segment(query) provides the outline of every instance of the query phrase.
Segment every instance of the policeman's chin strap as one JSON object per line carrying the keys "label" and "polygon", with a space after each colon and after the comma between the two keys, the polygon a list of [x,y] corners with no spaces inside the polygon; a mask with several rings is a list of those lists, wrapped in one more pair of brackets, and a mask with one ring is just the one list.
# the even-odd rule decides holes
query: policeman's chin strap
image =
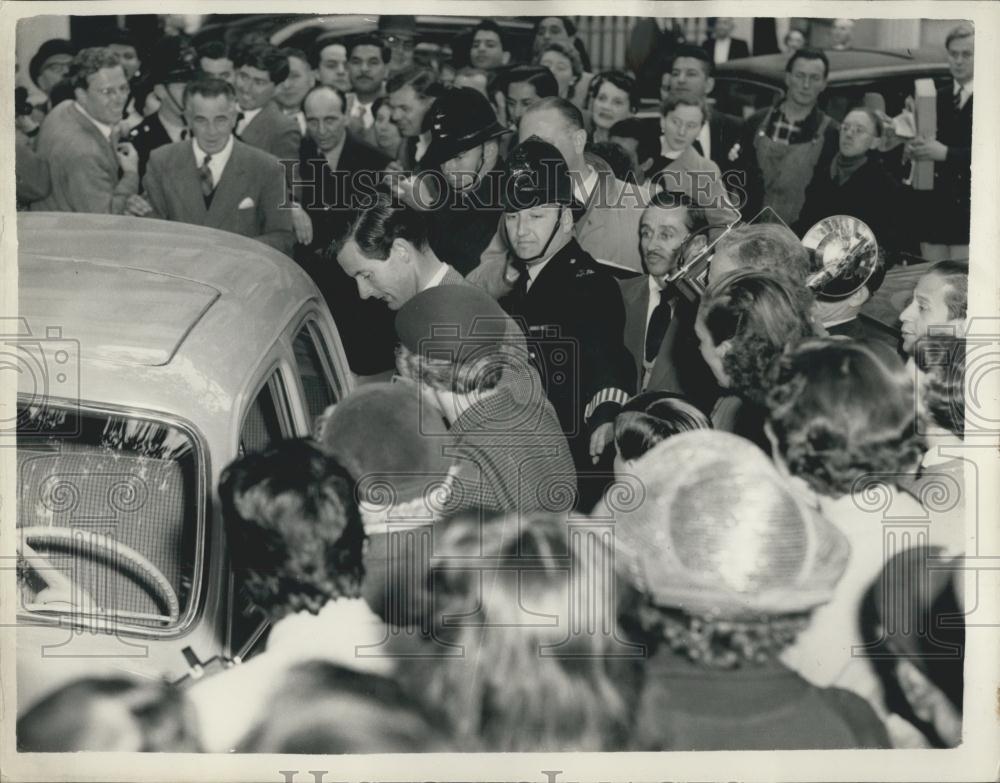
{"label": "policeman's chin strap", "polygon": [[540,252],[534,256],[527,258],[519,257],[514,251],[514,254],[520,262],[525,263],[531,262],[543,258],[561,226],[561,222],[562,210],[566,208],[565,205],[560,205],[560,210],[559,215],[547,241]]}

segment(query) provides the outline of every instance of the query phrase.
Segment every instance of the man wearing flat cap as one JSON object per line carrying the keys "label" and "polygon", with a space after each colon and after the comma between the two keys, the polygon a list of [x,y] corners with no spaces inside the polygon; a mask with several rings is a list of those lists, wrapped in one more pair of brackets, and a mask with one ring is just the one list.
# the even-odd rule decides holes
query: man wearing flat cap
{"label": "man wearing flat cap", "polygon": [[635,390],[635,368],[623,341],[625,313],[620,290],[614,277],[585,252],[573,236],[573,191],[565,160],[554,146],[532,136],[510,152],[502,194],[504,213],[501,228],[519,274],[513,291],[500,302],[510,315],[522,319],[528,331],[528,345],[571,446],[578,471],[598,462],[610,441],[614,416]]}
{"label": "man wearing flat cap", "polygon": [[481,255],[496,233],[502,210],[497,198],[503,171],[499,144],[500,138],[511,131],[500,124],[488,99],[473,88],[451,88],[434,102],[426,119],[432,139],[422,161],[423,168],[440,170],[443,179],[438,182],[444,186],[435,206],[430,212],[430,242],[438,256],[465,275],[479,264]]}
{"label": "man wearing flat cap", "polygon": [[459,466],[453,501],[497,512],[567,511],[572,494],[564,489],[575,486],[576,474],[567,442],[540,380],[509,317],[489,294],[471,285],[442,285],[423,291],[408,301],[396,315],[396,329],[400,344],[397,353],[397,369],[402,376],[417,383],[425,399],[434,401],[422,415],[433,418],[436,411],[449,423],[450,452],[456,456]]}
{"label": "man wearing flat cap", "polygon": [[144,176],[147,163],[151,152],[161,146],[189,138],[184,113],[183,97],[186,84],[198,77],[197,53],[186,37],[180,36],[162,38],[152,52],[148,78],[152,84],[152,90],[161,107],[129,132],[129,139],[138,152],[140,178]]}

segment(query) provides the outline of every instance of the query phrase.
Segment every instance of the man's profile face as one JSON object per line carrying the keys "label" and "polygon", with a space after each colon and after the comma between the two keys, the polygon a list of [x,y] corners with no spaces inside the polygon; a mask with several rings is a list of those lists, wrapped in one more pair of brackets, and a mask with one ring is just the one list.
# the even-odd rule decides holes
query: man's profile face
{"label": "man's profile face", "polygon": [[953,325],[959,327],[964,319],[954,319],[949,316],[947,299],[950,287],[945,278],[931,271],[920,278],[914,290],[912,299],[907,307],[900,313],[902,348],[905,353],[910,354],[914,352],[916,342],[921,338],[927,336],[930,327]]}
{"label": "man's profile face", "polygon": [[679,251],[690,233],[686,224],[687,218],[687,208],[683,206],[667,208],[653,205],[645,209],[640,220],[639,233],[640,250],[645,268],[649,275],[661,280],[678,267]]}
{"label": "man's profile face", "polygon": [[441,170],[452,187],[459,191],[467,189],[477,183],[479,170],[483,163],[484,155],[484,145],[481,144],[462,152],[441,164]]}
{"label": "man's profile face", "polygon": [[424,116],[432,101],[421,98],[411,85],[405,85],[388,96],[389,103],[392,108],[392,119],[403,137],[414,137],[420,134]]}
{"label": "man's profile face", "polygon": [[228,58],[213,58],[201,57],[199,63],[201,71],[208,77],[221,79],[231,84],[234,82],[234,68],[233,61]]}
{"label": "man's profile face", "polygon": [[566,162],[574,160],[577,153],[574,144],[574,129],[570,128],[567,122],[554,110],[546,108],[541,110],[528,111],[522,117],[519,124],[518,133],[519,139],[523,141],[533,136],[537,136],[557,148]]}
{"label": "man's profile face", "polygon": [[320,83],[337,88],[346,93],[351,91],[350,78],[347,69],[347,54],[346,47],[341,44],[332,44],[323,48],[320,53],[318,69],[318,78]]}
{"label": "man's profile face", "polygon": [[207,154],[217,154],[225,148],[235,126],[237,110],[235,102],[226,95],[208,97],[203,95],[193,94],[188,99],[185,113],[188,126],[198,145]]}
{"label": "man's profile face", "polygon": [[407,301],[418,293],[418,284],[413,264],[406,262],[403,257],[404,249],[394,244],[388,258],[383,260],[366,257],[353,239],[346,242],[338,254],[337,260],[344,271],[355,280],[359,295],[363,299],[375,298],[383,301],[390,310],[399,310]]}
{"label": "man's profile face", "polygon": [[306,120],[306,132],[316,143],[319,150],[325,153],[339,145],[344,139],[346,132],[346,120],[343,106],[339,95],[332,90],[320,89],[311,94],[303,107]]}
{"label": "man's profile face", "polygon": [[706,97],[714,84],[714,80],[709,77],[706,63],[693,57],[678,57],[674,62],[668,78],[668,91],[669,95],[698,99]]}

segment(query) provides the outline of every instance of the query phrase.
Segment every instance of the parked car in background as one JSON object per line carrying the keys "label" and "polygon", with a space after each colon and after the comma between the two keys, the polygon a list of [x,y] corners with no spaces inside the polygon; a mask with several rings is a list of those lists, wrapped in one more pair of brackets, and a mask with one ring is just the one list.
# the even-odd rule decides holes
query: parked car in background
{"label": "parked car in background", "polygon": [[221,471],[237,456],[262,449],[277,439],[310,435],[317,416],[352,390],[353,382],[332,317],[317,287],[293,261],[257,241],[213,229],[124,216],[20,213],[17,224],[19,245],[19,319],[6,319],[6,359],[18,362],[17,444],[18,694],[21,709],[69,677],[115,669],[175,681],[209,662],[248,656],[267,627],[241,596],[239,576],[230,572],[225,534],[214,494]]}
{"label": "parked car in background", "polygon": [[[839,122],[851,108],[862,104],[866,92],[879,93],[884,97],[887,112],[894,116],[902,110],[905,98],[914,93],[914,80],[920,78],[934,78],[939,88],[949,80],[950,76],[944,50],[933,49],[889,50],[852,49],[843,51],[825,50],[830,62],[828,86],[819,99],[820,108]],[[774,54],[741,59],[723,64],[717,67],[713,96],[718,109],[739,117],[746,117],[783,99],[785,92],[785,68],[788,58],[787,54]]]}
{"label": "parked car in background", "polygon": [[[194,37],[197,44],[214,39],[222,39],[232,44],[251,31],[266,35],[274,45],[299,48],[308,53],[321,42],[342,40],[353,35],[376,32],[379,15],[335,14],[274,14],[246,16],[230,21],[226,15],[212,15]],[[430,57],[449,58],[459,67],[466,63],[472,28],[484,17],[416,15],[417,41],[416,53]],[[491,17],[499,24],[506,36],[513,60],[530,60],[534,35],[534,22],[515,17]]]}

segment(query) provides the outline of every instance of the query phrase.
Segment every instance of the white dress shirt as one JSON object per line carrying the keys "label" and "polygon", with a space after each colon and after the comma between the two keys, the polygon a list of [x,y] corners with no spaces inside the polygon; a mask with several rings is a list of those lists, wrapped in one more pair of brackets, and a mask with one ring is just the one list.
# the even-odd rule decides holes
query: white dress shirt
{"label": "white dress shirt", "polygon": [[360,118],[362,121],[362,127],[367,130],[373,127],[375,120],[372,110],[373,101],[367,104],[359,101],[355,94],[350,113],[351,118]]}
{"label": "white dress shirt", "polygon": [[587,204],[589,198],[597,184],[598,178],[598,173],[593,167],[588,165],[588,173],[581,181],[577,177],[573,177],[574,191],[575,198],[582,204]]}
{"label": "white dress shirt", "polygon": [[[234,145],[234,137],[230,135],[225,147],[219,152],[212,155],[208,165],[213,177],[213,186],[218,186],[225,168],[232,153]],[[200,147],[196,139],[192,139],[192,143],[195,157],[196,167],[200,169],[204,162],[206,154]]]}
{"label": "white dress shirt", "polygon": [[428,282],[421,290],[424,291],[440,285],[446,274],[449,268],[448,264],[441,262],[438,270]]}
{"label": "white dress shirt", "polygon": [[715,64],[718,65],[722,64],[728,61],[731,39],[728,37],[724,39],[715,39],[713,58]]}
{"label": "white dress shirt", "polygon": [[235,128],[235,133],[239,135],[264,108],[260,107],[252,110],[239,110],[243,116],[238,122]]}

